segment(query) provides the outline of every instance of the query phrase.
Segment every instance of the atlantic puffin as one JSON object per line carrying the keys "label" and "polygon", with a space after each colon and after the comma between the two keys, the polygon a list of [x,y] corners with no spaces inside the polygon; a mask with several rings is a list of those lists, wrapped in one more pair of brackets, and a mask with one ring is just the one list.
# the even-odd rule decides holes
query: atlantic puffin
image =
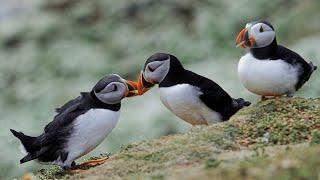
{"label": "atlantic puffin", "polygon": [[283,46],[277,44],[276,35],[274,28],[268,21],[255,21],[253,22],[247,23],[245,28],[241,30],[236,39],[236,46],[248,49],[247,53],[243,56],[241,58],[238,65],[238,74],[241,82],[248,90],[255,94],[262,96],[262,100],[264,100],[270,96],[278,97],[286,94],[288,97],[292,97],[296,91],[300,89],[309,79],[312,74],[317,68],[312,62],[307,63],[299,54],[290,50]]}
{"label": "atlantic puffin", "polygon": [[218,84],[207,78],[197,74],[184,68],[178,59],[178,58],[173,55],[164,53],[156,53],[147,59],[138,80],[137,86],[139,95],[141,95],[158,83],[162,103],[174,114],[183,120],[193,125],[200,125],[202,124],[207,125],[228,120],[232,115],[245,106],[249,106],[250,102],[246,101],[242,98],[234,99],[223,89]]}
{"label": "atlantic puffin", "polygon": [[[69,169],[76,165],[75,160],[90,152],[102,142],[114,128],[118,121],[120,113],[121,101],[124,97],[133,95],[134,89],[136,89],[132,83],[123,79],[118,75],[112,74],[106,76],[99,81],[90,92],[81,92],[78,97],[68,102],[61,107],[56,109],[57,114],[54,116],[53,121],[46,125],[42,134],[36,137],[29,136],[17,131],[10,129],[14,136],[20,140],[23,152],[27,155],[20,160],[20,163],[24,163],[32,160],[36,160],[40,162],[58,165],[65,169]],[[83,163],[86,165],[91,166],[103,163],[107,158],[102,158],[104,159],[91,161]]]}

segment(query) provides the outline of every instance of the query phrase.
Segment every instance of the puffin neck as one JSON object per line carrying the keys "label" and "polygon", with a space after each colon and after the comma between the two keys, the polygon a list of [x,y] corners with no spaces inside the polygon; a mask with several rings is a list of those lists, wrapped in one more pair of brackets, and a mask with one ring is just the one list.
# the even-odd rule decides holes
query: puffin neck
{"label": "puffin neck", "polygon": [[168,73],[164,79],[159,83],[159,87],[169,87],[180,83],[182,79],[181,77],[185,76],[184,75],[184,69],[180,62],[176,63],[170,63],[170,68]]}
{"label": "puffin neck", "polygon": [[272,57],[276,54],[278,47],[276,39],[276,37],[271,44],[265,47],[261,48],[252,48],[250,49],[250,53],[256,58],[261,60],[266,59],[268,59]]}
{"label": "puffin neck", "polygon": [[113,104],[107,104],[98,99],[95,94],[93,90],[90,92],[90,96],[92,100],[95,104],[97,107],[98,108],[108,109],[114,111],[119,111],[121,107],[121,103]]}

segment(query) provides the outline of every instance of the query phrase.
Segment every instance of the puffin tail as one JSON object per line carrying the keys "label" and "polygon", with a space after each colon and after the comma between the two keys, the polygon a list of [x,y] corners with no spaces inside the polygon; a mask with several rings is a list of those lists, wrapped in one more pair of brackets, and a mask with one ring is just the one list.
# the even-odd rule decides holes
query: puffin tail
{"label": "puffin tail", "polygon": [[237,103],[237,107],[240,109],[246,106],[250,106],[251,104],[251,102],[247,101],[242,98],[238,98],[233,100]]}
{"label": "puffin tail", "polygon": [[313,65],[313,64],[310,60],[309,64],[312,70],[312,72],[316,70],[317,70],[317,66]]}
{"label": "puffin tail", "polygon": [[38,153],[38,149],[35,144],[37,137],[33,137],[29,136],[26,135],[21,132],[18,132],[12,129],[10,129],[10,130],[14,136],[18,138],[20,141],[22,146],[21,151],[26,154],[27,154],[25,157],[20,160],[20,162],[21,164],[25,162],[30,161],[37,158],[39,156]]}
{"label": "puffin tail", "polygon": [[233,102],[231,108],[228,109],[228,113],[226,114],[228,114],[225,118],[225,120],[227,120],[241,109],[244,107],[252,105],[251,104],[251,102],[247,101],[242,98],[240,98],[234,99],[233,97]]}

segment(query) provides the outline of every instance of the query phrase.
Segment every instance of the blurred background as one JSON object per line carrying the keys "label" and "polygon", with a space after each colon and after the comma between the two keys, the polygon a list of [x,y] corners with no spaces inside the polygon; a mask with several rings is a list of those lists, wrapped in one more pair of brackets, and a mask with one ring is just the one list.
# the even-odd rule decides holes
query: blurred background
{"label": "blurred background", "polygon": [[[258,97],[245,90],[238,81],[237,72],[237,62],[245,50],[235,48],[235,38],[240,29],[249,21],[260,19],[266,19],[272,22],[276,29],[278,42],[293,49],[308,60],[312,60],[315,64],[320,65],[320,0],[258,0],[254,1],[244,0],[146,0],[126,1],[104,0],[0,0],[0,134],[0,179],[18,177],[25,172],[30,171],[34,172],[43,167],[34,162],[19,165],[20,154],[18,140],[11,135],[9,128],[13,128],[29,135],[39,135],[47,123],[53,119],[54,108],[79,95],[79,91],[89,91],[100,78],[109,73],[117,73],[126,78],[135,79],[146,59],[155,52],[166,52],[177,55],[186,67],[217,82],[234,97],[244,97],[256,103]],[[119,123],[110,136],[93,152],[86,157],[106,152],[115,152],[128,143],[186,131],[191,127],[172,115],[160,102],[157,87],[141,97],[124,99]],[[320,93],[319,71],[312,76],[310,81],[296,95],[302,97],[319,97]]]}

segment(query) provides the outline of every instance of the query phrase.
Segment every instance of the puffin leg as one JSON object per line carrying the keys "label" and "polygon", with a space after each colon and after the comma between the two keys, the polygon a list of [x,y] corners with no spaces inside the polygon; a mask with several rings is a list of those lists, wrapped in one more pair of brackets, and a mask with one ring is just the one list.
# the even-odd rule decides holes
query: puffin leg
{"label": "puffin leg", "polygon": [[103,164],[104,163],[110,158],[108,157],[103,157],[103,158],[92,160],[87,161],[80,164],[77,166],[87,166],[92,167]]}
{"label": "puffin leg", "polygon": [[75,161],[73,161],[70,166],[64,166],[63,168],[66,172],[68,174],[74,174],[79,173],[84,171],[86,170],[78,169],[80,168],[76,165]]}
{"label": "puffin leg", "polygon": [[[73,174],[80,173],[85,171],[91,167],[94,167],[102,164],[106,162],[109,158],[110,157],[103,157],[103,158],[92,160],[87,161],[82,163],[78,165],[75,165],[75,162],[74,165],[70,168],[66,170],[68,174]],[[80,168],[84,167],[87,169],[82,169]]]}
{"label": "puffin leg", "polygon": [[264,101],[268,99],[266,96],[261,96],[261,101]]}
{"label": "puffin leg", "polygon": [[280,100],[282,96],[280,95],[276,96],[274,96],[274,99],[278,100],[279,98]]}

